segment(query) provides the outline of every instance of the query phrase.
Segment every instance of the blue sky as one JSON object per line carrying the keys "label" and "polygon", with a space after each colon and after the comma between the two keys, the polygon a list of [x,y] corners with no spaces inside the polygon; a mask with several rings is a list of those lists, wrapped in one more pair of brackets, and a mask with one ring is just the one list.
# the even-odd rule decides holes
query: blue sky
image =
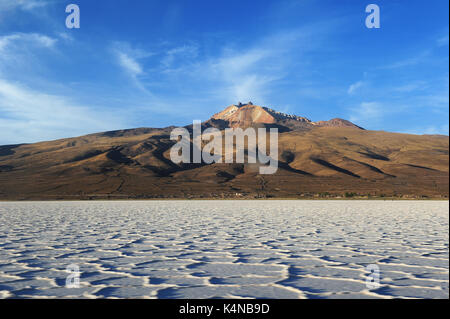
{"label": "blue sky", "polygon": [[[163,127],[169,125],[186,125],[197,119],[205,120],[228,105],[242,101],[271,107],[277,110],[307,117],[314,121],[342,117],[368,129],[421,134],[449,134],[449,30],[448,1],[352,0],[203,1],[91,0],[0,0],[0,144],[32,142],[75,136],[101,131],[137,127]],[[81,29],[67,29],[65,7],[71,3],[79,4],[81,12]],[[365,7],[371,3],[377,3],[381,10],[381,29],[367,29]]]}

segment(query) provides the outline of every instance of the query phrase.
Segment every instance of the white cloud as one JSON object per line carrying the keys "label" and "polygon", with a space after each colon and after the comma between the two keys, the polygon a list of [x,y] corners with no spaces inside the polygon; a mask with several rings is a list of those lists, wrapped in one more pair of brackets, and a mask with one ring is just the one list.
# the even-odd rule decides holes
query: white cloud
{"label": "white cloud", "polygon": [[422,128],[418,128],[411,130],[404,132],[408,134],[424,135],[422,134],[431,135],[449,135],[449,126],[450,125],[446,124],[445,125],[437,126],[430,126]]}
{"label": "white cloud", "polygon": [[120,66],[122,66],[126,72],[128,72],[130,75],[135,76],[142,74],[143,72],[141,65],[133,58],[123,52],[117,52],[118,59]]}
{"label": "white cloud", "polygon": [[62,32],[58,32],[58,36],[63,40],[67,42],[72,42],[74,41],[74,37],[66,31]]}
{"label": "white cloud", "polygon": [[425,62],[426,60],[429,56],[431,52],[431,50],[426,50],[412,57],[406,58],[402,60],[394,62],[394,63],[383,65],[385,66],[379,67],[382,69],[394,69],[412,66],[415,65]]}
{"label": "white cloud", "polygon": [[417,99],[422,105],[436,109],[442,109],[444,110],[449,108],[449,94],[448,89],[445,91],[441,92],[437,92],[434,94],[425,95],[421,96],[418,96]]}
{"label": "white cloud", "polygon": [[229,53],[212,62],[209,66],[209,73],[217,79],[222,80],[225,87],[220,90],[235,102],[240,101],[246,102],[251,100],[263,103],[265,98],[269,92],[269,88],[271,83],[281,76],[282,72],[277,74],[268,70],[265,66],[265,62],[269,65],[269,60],[273,59],[275,53],[271,51],[262,48],[260,49],[254,49],[242,52],[235,52]]}
{"label": "white cloud", "polygon": [[449,126],[447,123],[446,125],[436,126],[431,126],[426,128],[422,130],[422,134],[437,134],[448,135],[449,133]]}
{"label": "white cloud", "polygon": [[78,105],[65,97],[38,92],[22,85],[9,82],[0,78],[0,130],[2,133],[0,136],[0,144],[8,144],[25,142],[35,142],[41,140],[48,140],[62,137],[63,136],[69,137],[84,134],[87,132],[97,132],[120,127],[120,123],[119,115],[110,115],[98,109],[94,111],[92,108]]}
{"label": "white cloud", "polygon": [[261,76],[257,75],[249,75],[244,77],[239,81],[234,82],[229,88],[229,97],[233,99],[233,101],[243,101],[241,102],[255,101],[260,104],[264,104],[265,97],[270,91],[269,84],[273,82],[275,78]]}
{"label": "white cloud", "polygon": [[363,81],[359,81],[350,85],[347,91],[347,93],[351,95],[354,94],[357,89],[361,88],[364,84],[364,82]]}
{"label": "white cloud", "polygon": [[140,60],[147,58],[154,55],[155,53],[144,50],[137,48],[132,47],[129,43],[125,42],[112,42],[112,51],[116,58],[116,61],[121,68],[128,74],[134,78],[145,73],[144,68]]}
{"label": "white cloud", "polygon": [[31,10],[39,7],[43,7],[49,4],[49,1],[41,0],[0,0],[0,10],[6,11],[7,10],[21,9],[24,10]]}
{"label": "white cloud", "polygon": [[177,58],[182,60],[185,64],[187,60],[194,59],[198,56],[198,47],[193,45],[183,45],[185,46],[176,47],[171,49],[167,51],[165,56],[161,61],[162,65],[166,68],[171,68]]}
{"label": "white cloud", "polygon": [[448,114],[449,106],[449,79],[448,75],[435,81],[430,84],[431,91],[430,89],[419,93],[422,93],[416,97],[417,104],[424,107],[429,108],[440,113],[445,112]]}
{"label": "white cloud", "polygon": [[112,45],[112,52],[115,57],[116,64],[120,66],[123,71],[132,79],[132,83],[140,90],[148,96],[152,96],[152,93],[147,89],[145,84],[142,80],[141,77],[146,74],[145,69],[142,64],[139,60],[155,55],[153,54],[155,53],[144,50],[132,47],[129,43],[125,42],[114,42]]}
{"label": "white cloud", "polygon": [[414,82],[402,85],[395,87],[392,88],[392,91],[396,92],[407,93],[423,90],[427,85],[427,83],[423,81],[416,81]]}
{"label": "white cloud", "polygon": [[11,34],[0,36],[0,77],[7,78],[16,78],[21,76],[22,72],[27,72],[26,76],[30,77],[34,70],[38,70],[41,65],[39,62],[38,57],[43,53],[48,53],[49,50],[56,52],[55,48],[58,40],[49,36],[37,33],[14,33]]}
{"label": "white cloud", "polygon": [[383,113],[383,106],[381,103],[377,102],[362,102],[358,107],[354,108],[351,109],[350,120],[350,121],[355,122],[373,121],[381,117]]}
{"label": "white cloud", "polygon": [[42,34],[34,33],[15,33],[10,35],[0,36],[0,51],[4,51],[6,49],[11,49],[12,46],[16,46],[20,45],[24,43],[29,45],[42,47],[49,48],[53,47],[58,40]]}
{"label": "white cloud", "polygon": [[[302,57],[305,53],[318,47],[323,40],[324,26],[314,26],[280,32],[275,34],[270,34],[259,40],[244,45],[230,41],[221,45],[214,55],[208,55],[209,50],[199,50],[199,46],[195,43],[188,46],[180,46],[157,53],[163,57],[159,60],[160,67],[152,69],[152,77],[146,85],[160,88],[164,84],[170,83],[171,87],[177,87],[181,105],[185,104],[187,98],[198,99],[200,91],[203,97],[208,97],[210,101],[220,101],[220,103],[233,103],[251,101],[260,104],[271,103],[270,98],[283,82],[290,75],[297,78],[299,74],[292,74],[294,64],[297,69],[300,64],[307,65],[308,61],[302,61]],[[148,78],[142,77],[143,83]]]}
{"label": "white cloud", "polygon": [[218,68],[224,75],[228,77],[232,77],[238,73],[246,73],[250,72],[262,61],[270,56],[272,52],[262,49],[254,49],[252,50],[228,54],[226,56],[222,57],[215,63],[214,67]]}
{"label": "white cloud", "polygon": [[444,36],[439,38],[437,41],[438,46],[448,46],[449,44],[449,36],[448,34]]}

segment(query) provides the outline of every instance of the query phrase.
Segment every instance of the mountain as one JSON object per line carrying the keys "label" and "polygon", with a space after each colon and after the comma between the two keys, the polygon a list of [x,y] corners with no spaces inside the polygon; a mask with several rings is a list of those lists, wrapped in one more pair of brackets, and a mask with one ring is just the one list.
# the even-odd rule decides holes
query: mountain
{"label": "mountain", "polygon": [[229,106],[203,123],[203,128],[214,127],[221,129],[229,127],[279,127],[279,169],[274,175],[259,175],[257,164],[174,164],[170,159],[170,150],[175,142],[170,140],[170,133],[174,127],[160,128],[142,128],[105,132],[78,137],[30,144],[0,146],[0,199],[7,200],[99,199],[112,198],[262,198],[362,197],[443,198],[448,198],[449,188],[449,140],[447,136],[431,135],[414,135],[365,130],[349,121],[338,119],[315,122],[303,117],[281,113],[268,108],[247,103]]}
{"label": "mountain", "polygon": [[281,131],[285,131],[303,129],[309,129],[316,126],[345,127],[349,127],[362,129],[362,128],[346,120],[336,118],[328,121],[313,122],[308,118],[295,115],[291,115],[276,111],[270,108],[254,105],[250,102],[246,104],[239,103],[236,105],[232,105],[226,108],[222,111],[212,116],[210,123],[219,122],[224,123],[226,127],[239,127],[244,128],[259,125],[270,127],[278,127]]}

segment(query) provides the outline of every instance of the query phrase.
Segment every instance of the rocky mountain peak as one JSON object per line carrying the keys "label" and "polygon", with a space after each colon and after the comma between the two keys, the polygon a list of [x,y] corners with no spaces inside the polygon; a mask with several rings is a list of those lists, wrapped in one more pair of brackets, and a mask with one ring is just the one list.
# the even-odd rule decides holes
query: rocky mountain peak
{"label": "rocky mountain peak", "polygon": [[277,126],[291,130],[310,128],[317,126],[322,127],[348,127],[362,129],[362,128],[346,120],[337,118],[327,121],[322,121],[314,122],[307,118],[306,117],[280,112],[268,107],[255,105],[251,102],[245,104],[238,102],[227,107],[222,111],[213,115],[210,121],[220,121],[228,127],[241,127],[243,128],[252,126],[265,125]]}

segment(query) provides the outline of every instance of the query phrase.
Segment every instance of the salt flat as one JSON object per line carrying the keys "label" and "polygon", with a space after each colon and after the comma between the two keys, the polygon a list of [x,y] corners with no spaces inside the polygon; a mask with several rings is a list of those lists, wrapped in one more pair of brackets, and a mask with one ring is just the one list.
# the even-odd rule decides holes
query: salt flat
{"label": "salt flat", "polygon": [[[89,202],[0,202],[0,298],[57,298],[66,297],[89,298],[378,298],[449,298],[449,242],[449,202],[443,201],[228,201],[113,201]],[[79,288],[66,288],[67,265],[78,264],[81,274]],[[380,272],[380,287],[367,287],[366,280],[369,274],[366,265],[378,265]]]}

